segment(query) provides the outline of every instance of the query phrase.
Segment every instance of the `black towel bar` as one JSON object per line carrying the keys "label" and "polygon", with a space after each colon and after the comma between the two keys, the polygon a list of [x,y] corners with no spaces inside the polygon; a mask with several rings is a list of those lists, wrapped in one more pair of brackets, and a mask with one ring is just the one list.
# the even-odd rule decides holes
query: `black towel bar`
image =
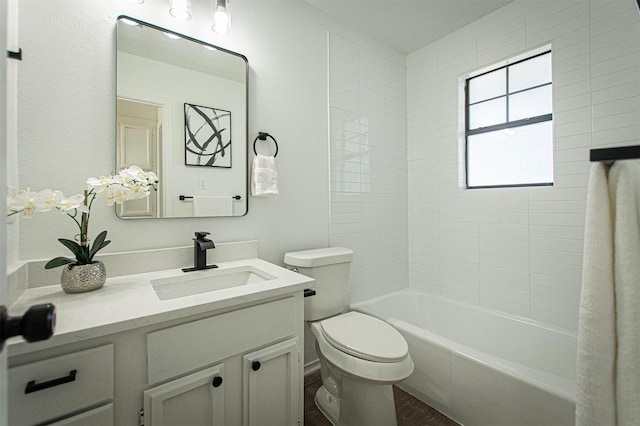
{"label": "black towel bar", "polygon": [[[195,198],[193,196],[179,195],[179,199],[180,201],[184,201],[187,199],[191,199]],[[238,200],[242,199],[242,196],[238,195],[234,195],[236,196],[232,196],[233,199]]]}
{"label": "black towel bar", "polygon": [[612,162],[618,160],[636,159],[640,158],[640,145],[635,145],[631,146],[626,146],[609,148],[595,149],[590,149],[590,162]]}

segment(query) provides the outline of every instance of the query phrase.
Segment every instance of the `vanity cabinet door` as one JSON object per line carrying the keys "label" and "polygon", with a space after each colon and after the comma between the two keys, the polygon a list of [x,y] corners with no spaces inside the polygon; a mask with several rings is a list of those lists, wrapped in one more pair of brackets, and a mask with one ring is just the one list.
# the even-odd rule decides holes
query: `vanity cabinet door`
{"label": "vanity cabinet door", "polygon": [[298,425],[301,420],[301,387],[299,372],[299,350],[297,337],[285,341],[245,355],[243,359],[243,372],[244,392],[243,417],[245,425]]}
{"label": "vanity cabinet door", "polygon": [[220,364],[155,387],[144,392],[144,422],[145,426],[198,425],[224,425],[224,365]]}

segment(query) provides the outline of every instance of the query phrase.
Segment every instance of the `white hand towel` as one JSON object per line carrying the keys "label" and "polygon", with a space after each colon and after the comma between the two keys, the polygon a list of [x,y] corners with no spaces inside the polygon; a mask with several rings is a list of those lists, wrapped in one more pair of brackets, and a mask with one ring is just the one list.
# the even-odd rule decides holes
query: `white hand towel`
{"label": "white hand towel", "polygon": [[628,160],[618,161],[611,167],[609,174],[609,189],[612,205],[612,213],[614,221],[614,272],[616,311],[617,355],[616,366],[616,417],[618,425],[627,425],[638,424],[640,417],[640,259],[640,162]]}
{"label": "white hand towel", "polygon": [[232,216],[233,210],[232,197],[230,196],[193,196],[193,211],[194,217],[225,216]]}
{"label": "white hand towel", "polygon": [[587,199],[581,300],[579,314],[578,346],[576,384],[577,384],[576,425],[581,426],[615,425],[615,352],[616,348],[613,267],[613,232],[606,167],[601,163],[593,163],[591,170]]}
{"label": "white hand towel", "polygon": [[271,196],[279,194],[278,187],[278,173],[274,157],[257,154],[254,158],[252,170],[251,183],[251,194],[254,196]]}

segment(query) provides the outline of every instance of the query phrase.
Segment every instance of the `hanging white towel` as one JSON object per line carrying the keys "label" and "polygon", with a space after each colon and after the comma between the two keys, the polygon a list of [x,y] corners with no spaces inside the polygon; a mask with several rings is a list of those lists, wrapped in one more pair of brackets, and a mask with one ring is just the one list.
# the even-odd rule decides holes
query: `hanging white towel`
{"label": "hanging white towel", "polygon": [[194,217],[225,216],[232,216],[233,210],[232,198],[229,194],[228,196],[193,196],[193,211]]}
{"label": "hanging white towel", "polygon": [[640,223],[640,161],[616,161],[609,173],[609,190],[613,208],[612,213],[614,221],[614,272],[616,311],[617,353],[616,368],[616,404],[618,425],[637,425],[640,420]]}
{"label": "hanging white towel", "polygon": [[601,163],[593,163],[591,170],[587,200],[582,279],[582,289],[579,316],[578,347],[576,383],[577,385],[576,426],[594,426],[615,425],[615,353],[616,349],[613,262],[613,235],[607,173],[606,167]]}
{"label": "hanging white towel", "polygon": [[251,183],[251,194],[254,196],[271,196],[279,194],[278,185],[278,173],[275,161],[275,157],[258,154],[254,158],[252,170]]}
{"label": "hanging white towel", "polygon": [[640,353],[640,308],[640,162],[627,160],[616,162],[607,173],[604,165],[597,163],[592,166],[588,197],[585,237],[585,248],[578,342],[576,424],[580,426],[589,425],[618,425],[623,426],[637,424],[640,417],[640,365],[637,358]]}

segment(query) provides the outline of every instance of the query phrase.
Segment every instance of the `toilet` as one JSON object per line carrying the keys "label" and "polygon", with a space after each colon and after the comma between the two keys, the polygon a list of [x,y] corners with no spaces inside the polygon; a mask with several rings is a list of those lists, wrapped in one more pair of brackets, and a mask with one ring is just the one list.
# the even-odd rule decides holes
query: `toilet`
{"label": "toilet", "polygon": [[357,312],[346,312],[348,300],[350,268],[354,252],[347,248],[332,247],[286,253],[284,261],[288,268],[315,279],[315,294],[305,298],[305,318],[316,338],[316,347],[320,362],[322,385],[316,393],[315,400],[317,406],[333,425],[397,425],[392,385],[405,379],[413,372],[414,364],[408,352],[408,344],[401,334],[387,323],[377,318]]}

